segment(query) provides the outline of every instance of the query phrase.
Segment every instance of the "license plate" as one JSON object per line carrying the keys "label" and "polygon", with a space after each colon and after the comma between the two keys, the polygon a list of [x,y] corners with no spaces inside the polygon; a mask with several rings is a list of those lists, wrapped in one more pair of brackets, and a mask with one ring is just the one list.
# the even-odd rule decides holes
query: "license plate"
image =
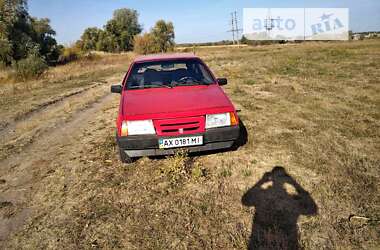
{"label": "license plate", "polygon": [[191,136],[193,137],[189,137],[169,138],[160,138],[159,141],[159,148],[162,149],[170,148],[183,147],[193,146],[198,145],[202,145],[203,143],[203,136]]}

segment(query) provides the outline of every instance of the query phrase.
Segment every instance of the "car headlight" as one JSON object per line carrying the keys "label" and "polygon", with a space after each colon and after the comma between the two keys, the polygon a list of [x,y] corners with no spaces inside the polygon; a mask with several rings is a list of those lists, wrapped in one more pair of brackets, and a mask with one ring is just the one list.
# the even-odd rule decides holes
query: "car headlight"
{"label": "car headlight", "polygon": [[121,136],[134,135],[154,134],[155,134],[155,131],[154,126],[152,120],[139,120],[135,121],[123,121],[121,127]]}
{"label": "car headlight", "polygon": [[230,126],[231,124],[231,122],[230,113],[224,113],[220,114],[214,114],[206,115],[206,129],[211,128],[221,127]]}

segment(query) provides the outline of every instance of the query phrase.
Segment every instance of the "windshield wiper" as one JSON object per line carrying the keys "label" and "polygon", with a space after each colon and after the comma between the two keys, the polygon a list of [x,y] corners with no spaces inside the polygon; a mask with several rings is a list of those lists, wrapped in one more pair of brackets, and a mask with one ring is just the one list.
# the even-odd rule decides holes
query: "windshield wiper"
{"label": "windshield wiper", "polygon": [[144,84],[146,85],[138,86],[131,86],[127,88],[130,89],[138,89],[153,88],[158,88],[162,87],[171,88],[173,87],[171,85],[159,84]]}
{"label": "windshield wiper", "polygon": [[192,78],[188,78],[185,80],[180,80],[172,82],[171,86],[183,86],[200,85],[211,85],[208,83],[203,82],[191,77]]}
{"label": "windshield wiper", "polygon": [[164,84],[147,84],[143,85],[143,88],[154,88],[161,87],[172,88],[172,86]]}
{"label": "windshield wiper", "polygon": [[210,84],[206,83],[196,80],[190,80],[192,81],[185,82],[181,81],[177,82],[173,82],[172,84],[173,88],[175,86],[184,86],[199,85],[208,85]]}

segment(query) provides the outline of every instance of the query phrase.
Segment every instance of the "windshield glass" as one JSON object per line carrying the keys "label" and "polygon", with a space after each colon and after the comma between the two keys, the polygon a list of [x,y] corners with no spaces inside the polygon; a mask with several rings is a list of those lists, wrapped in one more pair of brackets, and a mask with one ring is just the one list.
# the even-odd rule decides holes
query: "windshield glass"
{"label": "windshield glass", "polygon": [[167,87],[169,88],[177,86],[202,85],[207,85],[214,82],[212,76],[203,64],[199,60],[193,59],[180,59],[182,60],[163,61],[140,63],[136,63],[132,69],[127,81],[127,89],[138,89],[158,87]]}

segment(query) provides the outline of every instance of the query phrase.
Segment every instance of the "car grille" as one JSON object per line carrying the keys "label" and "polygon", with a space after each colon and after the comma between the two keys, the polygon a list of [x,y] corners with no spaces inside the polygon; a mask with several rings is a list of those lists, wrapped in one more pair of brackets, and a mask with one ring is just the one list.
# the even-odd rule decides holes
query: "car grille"
{"label": "car grille", "polygon": [[199,117],[195,117],[179,118],[169,119],[155,120],[154,123],[157,135],[162,136],[172,136],[176,135],[201,133],[205,131],[205,117],[201,116]]}

